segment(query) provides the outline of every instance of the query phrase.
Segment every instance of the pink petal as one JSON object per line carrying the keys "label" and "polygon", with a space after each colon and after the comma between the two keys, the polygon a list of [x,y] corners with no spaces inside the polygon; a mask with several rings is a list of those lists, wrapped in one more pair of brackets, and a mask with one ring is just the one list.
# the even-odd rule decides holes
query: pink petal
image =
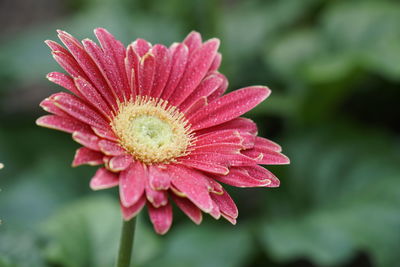
{"label": "pink petal", "polygon": [[254,87],[249,87],[234,91],[217,99],[202,109],[192,117],[188,118],[192,123],[192,129],[197,130],[206,128],[220,124],[233,119],[241,115],[255,107],[258,104],[268,97],[270,90],[266,87],[256,86]]}
{"label": "pink petal", "polygon": [[168,80],[171,70],[171,56],[167,47],[157,44],[152,47],[152,52],[155,58],[155,72],[154,76],[153,87],[149,95],[158,99],[161,95],[164,89]]}
{"label": "pink petal", "polygon": [[121,172],[120,177],[120,198],[121,202],[125,207],[129,207],[135,204],[140,198],[144,192],[145,184],[147,177],[147,173],[145,168],[141,162],[136,161],[131,164],[129,168]]}
{"label": "pink petal", "polygon": [[214,176],[214,178],[221,182],[232,186],[244,188],[249,187],[263,187],[267,186],[271,183],[270,179],[258,179],[251,176],[247,171],[247,170],[241,167],[236,168],[232,167],[230,170],[229,174],[224,176]]}
{"label": "pink petal", "polygon": [[108,167],[109,167],[111,171],[115,172],[119,172],[124,170],[128,168],[129,166],[133,161],[133,159],[131,155],[122,155],[118,156],[112,157],[108,163]]}
{"label": "pink petal", "polygon": [[202,40],[201,35],[197,32],[193,31],[191,32],[190,32],[184,40],[183,42],[188,48],[190,54],[191,54],[202,45]]}
{"label": "pink petal", "polygon": [[190,160],[202,161],[220,165],[225,166],[247,166],[256,164],[255,160],[239,153],[229,153],[217,152],[219,153],[213,152],[200,152],[192,151],[191,154],[185,157],[186,158]]}
{"label": "pink petal", "polygon": [[181,103],[194,91],[206,74],[215,56],[217,50],[219,46],[219,39],[212,39],[204,43],[202,47],[194,51],[188,62],[186,69],[182,77],[180,82],[174,92],[169,99],[172,104],[177,106]]}
{"label": "pink petal", "polygon": [[46,40],[45,42],[52,51],[58,51],[62,52],[66,54],[69,54],[69,51],[62,46],[56,42],[51,40]]}
{"label": "pink petal", "polygon": [[127,77],[125,71],[125,58],[126,50],[123,44],[119,41],[115,39],[115,37],[106,30],[102,28],[97,28],[94,32],[100,43],[103,49],[105,55],[113,59],[114,65],[116,69],[118,80],[119,89],[124,96],[129,96],[129,86]]}
{"label": "pink petal", "polygon": [[211,65],[209,69],[210,72],[218,70],[220,66],[222,60],[222,56],[221,53],[217,53],[212,64]]}
{"label": "pink petal", "polygon": [[268,149],[277,152],[281,152],[282,150],[281,146],[278,144],[270,140],[260,137],[256,137],[255,140],[255,146],[265,149]]}
{"label": "pink petal", "polygon": [[200,209],[196,206],[189,200],[187,198],[183,198],[178,196],[174,194],[171,194],[172,197],[174,201],[177,205],[192,221],[198,225],[202,222],[202,213]]}
{"label": "pink petal", "polygon": [[233,130],[230,129],[226,130],[215,131],[195,136],[197,137],[196,142],[196,146],[200,146],[212,144],[225,143],[241,144],[243,142],[243,138],[242,138],[237,130]]}
{"label": "pink petal", "polygon": [[210,192],[214,193],[215,194],[223,194],[223,189],[222,185],[218,183],[218,182],[211,178],[207,177],[208,183],[209,181],[210,188]]}
{"label": "pink petal", "polygon": [[217,220],[221,217],[221,213],[218,206],[213,202],[213,208],[209,214],[215,219]]}
{"label": "pink petal", "polygon": [[145,204],[146,203],[146,199],[144,195],[144,193],[135,204],[129,207],[125,207],[121,202],[120,205],[121,209],[124,220],[127,221],[131,220],[134,217],[139,213]]}
{"label": "pink petal", "polygon": [[211,195],[211,196],[213,200],[218,206],[221,213],[228,216],[236,219],[238,216],[238,210],[236,205],[228,193],[224,189],[224,193],[220,195],[212,194]]}
{"label": "pink petal", "polygon": [[172,224],[173,216],[172,210],[172,206],[168,203],[167,205],[157,208],[154,207],[150,204],[147,205],[150,219],[153,225],[155,230],[157,233],[162,235],[166,233],[170,228]]}
{"label": "pink petal", "polygon": [[271,150],[260,147],[255,146],[254,148],[247,150],[242,151],[243,154],[256,160],[258,164],[272,165],[289,164],[290,162],[289,158],[282,154]]}
{"label": "pink petal", "polygon": [[132,98],[138,94],[139,88],[139,82],[138,73],[139,63],[140,59],[138,54],[135,51],[133,47],[133,43],[127,47],[125,61],[125,69],[128,80],[130,87],[130,97]]}
{"label": "pink petal", "polygon": [[142,57],[139,64],[139,95],[143,96],[148,95],[149,95],[152,88],[155,74],[155,59],[154,55],[150,52],[149,52]]}
{"label": "pink petal", "polygon": [[[121,102],[124,100],[123,94],[124,92],[123,86],[116,67],[115,63],[111,57],[106,55],[100,47],[90,39],[86,39],[82,41],[82,42],[86,51],[93,61],[97,66],[99,70],[106,82],[106,83],[111,90],[113,97],[117,99]],[[115,106],[113,102],[110,102],[111,106]]]}
{"label": "pink petal", "polygon": [[118,140],[118,139],[115,135],[111,130],[112,129],[102,129],[98,128],[91,126],[93,127],[91,127],[95,134],[102,138],[107,139],[111,141],[117,142]]}
{"label": "pink petal", "polygon": [[186,117],[190,117],[201,109],[207,105],[208,105],[208,102],[206,97],[201,97],[195,102],[189,106],[181,110],[184,112]]}
{"label": "pink petal", "polygon": [[241,131],[240,136],[243,140],[242,144],[245,150],[246,149],[250,149],[254,147],[254,145],[256,137],[254,134],[242,132]]}
{"label": "pink petal", "polygon": [[118,175],[111,172],[110,172],[104,168],[99,168],[101,169],[98,169],[93,177],[90,182],[90,188],[93,190],[98,190],[111,188],[117,186],[119,183],[119,179]]}
{"label": "pink petal", "polygon": [[77,148],[72,165],[74,167],[85,164],[93,166],[103,164],[103,154],[99,152],[95,151],[92,150],[85,147],[82,147],[78,149]]}
{"label": "pink petal", "polygon": [[167,190],[170,186],[171,177],[170,177],[169,173],[165,170],[163,170],[153,165],[149,165],[148,168],[149,184],[152,189],[157,190]]}
{"label": "pink petal", "polygon": [[109,128],[109,126],[105,119],[93,109],[84,102],[77,97],[66,93],[58,93],[51,96],[54,101],[55,105],[68,114],[77,119],[92,126],[99,128],[105,129]]}
{"label": "pink petal", "polygon": [[73,78],[63,73],[56,72],[52,72],[48,74],[47,74],[46,78],[50,81],[63,87],[70,91],[77,96],[81,98],[85,98],[83,96],[78,90],[75,85]]}
{"label": "pink petal", "polygon": [[115,142],[103,139],[104,140],[100,140],[98,144],[101,151],[105,154],[111,156],[119,156],[125,154],[125,150],[121,147]]}
{"label": "pink petal", "polygon": [[239,153],[242,147],[241,143],[239,138],[240,141],[236,143],[215,143],[200,145],[196,145],[195,150],[193,150],[197,153],[207,152],[222,153],[220,152],[227,153]]}
{"label": "pink petal", "polygon": [[102,97],[92,85],[87,81],[80,77],[79,78],[75,78],[75,84],[81,95],[94,107],[101,113],[106,117],[111,117],[112,113],[109,107]]}
{"label": "pink petal", "polygon": [[180,44],[178,45],[177,45],[172,55],[172,60],[170,76],[161,96],[162,99],[170,99],[171,94],[173,93],[176,88],[177,85],[181,79],[184,72],[186,68],[186,66],[188,59],[188,49],[185,44]]}
{"label": "pink petal", "polygon": [[53,51],[52,54],[53,57],[58,64],[73,77],[77,77],[81,76],[82,77],[86,77],[86,73],[82,70],[80,66],[72,56],[69,52]]}
{"label": "pink petal", "polygon": [[87,132],[75,131],[72,135],[73,140],[74,140],[78,143],[92,150],[99,151],[100,151],[100,149],[98,143],[100,139],[96,136],[92,134]]}
{"label": "pink petal", "polygon": [[271,182],[265,187],[279,187],[280,183],[279,179],[272,173],[266,169],[258,165],[253,165],[255,166],[250,166],[240,167],[242,168],[248,172],[250,176],[256,179],[263,180],[268,180]]}
{"label": "pink petal", "polygon": [[257,127],[255,123],[251,120],[246,118],[236,118],[234,119],[229,121],[222,124],[218,125],[205,129],[200,130],[196,132],[198,135],[207,134],[211,132],[217,131],[228,130],[235,130],[239,132],[240,133],[246,133],[257,134]]}
{"label": "pink petal", "polygon": [[149,202],[156,208],[163,206],[165,206],[168,202],[168,196],[167,191],[163,190],[153,190],[147,181],[145,188],[145,190],[146,196]]}
{"label": "pink petal", "polygon": [[207,97],[221,85],[223,81],[223,79],[217,75],[213,74],[208,76],[207,76],[191,94],[183,103],[179,106],[181,110],[185,110],[186,108],[190,106],[200,98],[203,97]]}
{"label": "pink petal", "polygon": [[67,117],[63,117],[55,115],[45,115],[36,120],[36,124],[40,126],[49,128],[59,130],[70,133],[72,133],[76,131],[80,131],[87,132],[91,131],[90,127],[88,125],[81,122],[73,118]]}
{"label": "pink petal", "polygon": [[182,166],[170,164],[168,166],[168,170],[171,174],[172,179],[172,183],[176,188],[182,192],[198,207],[202,210],[207,213],[211,211],[213,206],[208,190],[209,185],[203,174],[197,171],[188,169]]}
{"label": "pink petal", "polygon": [[224,175],[228,174],[229,170],[227,167],[219,165],[213,162],[204,161],[198,160],[193,160],[189,157],[187,158],[183,158],[179,160],[182,164],[196,169],[210,173],[216,174],[220,174]]}
{"label": "pink petal", "polygon": [[[218,98],[224,94],[228,87],[229,83],[227,79],[224,75],[220,74],[218,74],[224,78],[222,84],[214,91],[208,97],[209,102],[211,102]],[[211,67],[210,68],[211,70]]]}
{"label": "pink petal", "polygon": [[136,41],[134,41],[132,45],[134,49],[139,56],[139,57],[143,57],[150,49],[151,48],[151,44],[145,40],[143,39],[138,38]]}
{"label": "pink petal", "polygon": [[67,117],[71,118],[68,114],[55,105],[54,100],[51,98],[55,96],[53,95],[49,97],[44,99],[40,104],[40,108],[41,107],[46,111],[53,114],[58,115],[62,117]]}
{"label": "pink petal", "polygon": [[[81,67],[87,76],[89,81],[93,83],[94,86],[104,98],[111,107],[116,107],[116,103],[115,99],[112,95],[105,80],[97,66],[92,59],[87,53],[81,44],[77,40],[67,33],[62,31],[58,31],[59,35],[58,35],[60,39],[69,50]],[[85,78],[86,80],[86,76],[82,76]]]}

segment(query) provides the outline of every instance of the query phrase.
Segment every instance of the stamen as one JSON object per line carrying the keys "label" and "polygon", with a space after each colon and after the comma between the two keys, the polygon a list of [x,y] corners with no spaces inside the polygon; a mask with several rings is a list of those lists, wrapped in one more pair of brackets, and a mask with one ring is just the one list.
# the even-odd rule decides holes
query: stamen
{"label": "stamen", "polygon": [[118,113],[111,122],[112,127],[119,139],[120,145],[123,147],[138,160],[146,164],[161,163],[168,163],[176,161],[176,158],[189,154],[189,147],[194,143],[194,138],[191,132],[189,123],[182,112],[181,112],[174,106],[169,105],[167,101],[145,96],[139,96],[133,100],[119,104],[119,109]]}

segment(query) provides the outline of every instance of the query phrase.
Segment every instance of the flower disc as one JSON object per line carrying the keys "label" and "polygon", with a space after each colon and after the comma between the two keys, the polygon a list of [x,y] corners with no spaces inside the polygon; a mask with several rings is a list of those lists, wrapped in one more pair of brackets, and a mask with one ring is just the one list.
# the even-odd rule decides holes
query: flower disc
{"label": "flower disc", "polygon": [[120,104],[118,113],[112,121],[111,124],[119,139],[121,145],[134,156],[134,158],[146,164],[161,163],[168,163],[175,160],[178,157],[186,155],[187,151],[193,140],[188,122],[185,118],[183,113],[179,112],[176,107],[168,105],[168,101],[146,97],[138,97],[135,100]]}

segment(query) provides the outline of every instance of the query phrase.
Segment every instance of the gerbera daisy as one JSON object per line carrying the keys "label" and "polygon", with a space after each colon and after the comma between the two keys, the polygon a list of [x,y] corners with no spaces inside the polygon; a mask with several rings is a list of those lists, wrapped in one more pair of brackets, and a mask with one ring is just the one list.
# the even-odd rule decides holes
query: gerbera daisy
{"label": "gerbera daisy", "polygon": [[101,46],[89,39],[79,41],[65,31],[58,31],[58,36],[66,48],[53,41],[46,41],[54,58],[68,74],[53,72],[46,75],[49,80],[67,89],[72,93],[61,92],[52,95],[41,102],[41,108],[54,115],[43,116],[36,121],[38,125],[71,133],[74,140],[83,146],[76,151],[73,166],[85,164],[101,166],[90,181],[90,187],[94,190],[104,189],[119,186],[120,202],[123,218],[129,221],[146,205],[156,233],[163,234],[168,231],[173,221],[172,201],[197,225],[202,222],[202,212],[207,213],[217,219],[223,217],[235,225],[238,212],[236,205],[220,183],[238,187],[279,187],[279,180],[270,172],[258,164],[289,164],[289,159],[281,153],[281,146],[271,141],[257,136],[257,128],[254,122],[240,116],[254,107],[269,96],[270,90],[264,86],[252,86],[224,94],[228,86],[227,78],[218,71],[222,56],[218,52],[219,40],[214,38],[203,43],[199,33],[191,32],[182,43],[175,43],[168,47],[159,44],[153,45],[142,39],[138,39],[126,48],[107,31],[100,28],[94,31]]}

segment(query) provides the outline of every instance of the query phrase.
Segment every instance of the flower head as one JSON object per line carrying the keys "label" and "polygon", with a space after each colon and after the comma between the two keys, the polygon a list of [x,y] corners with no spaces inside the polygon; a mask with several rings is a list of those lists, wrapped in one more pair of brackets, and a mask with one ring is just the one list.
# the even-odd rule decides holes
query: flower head
{"label": "flower head", "polygon": [[101,166],[90,181],[90,187],[95,190],[119,186],[121,210],[125,220],[132,219],[146,204],[152,222],[157,233],[165,234],[172,224],[172,201],[198,225],[202,220],[202,212],[207,213],[217,219],[223,217],[235,225],[238,212],[236,205],[220,183],[241,187],[279,187],[279,181],[274,175],[258,164],[286,164],[290,161],[281,153],[281,147],[273,142],[257,136],[257,127],[251,120],[239,117],[267,98],[271,91],[265,86],[252,86],[224,94],[228,86],[227,78],[217,71],[222,58],[218,52],[219,40],[214,38],[203,43],[199,33],[191,32],[182,43],[174,43],[169,48],[159,44],[153,45],[142,39],[138,39],[126,48],[107,31],[100,28],[95,30],[100,46],[87,38],[81,42],[64,31],[58,31],[60,39],[66,48],[53,41],[46,41],[54,58],[68,74],[53,72],[46,76],[49,80],[67,89],[72,93],[61,92],[52,95],[41,102],[41,107],[52,114],[37,119],[38,125],[71,133],[74,140],[83,146],[76,151],[73,166],[85,164]]}

